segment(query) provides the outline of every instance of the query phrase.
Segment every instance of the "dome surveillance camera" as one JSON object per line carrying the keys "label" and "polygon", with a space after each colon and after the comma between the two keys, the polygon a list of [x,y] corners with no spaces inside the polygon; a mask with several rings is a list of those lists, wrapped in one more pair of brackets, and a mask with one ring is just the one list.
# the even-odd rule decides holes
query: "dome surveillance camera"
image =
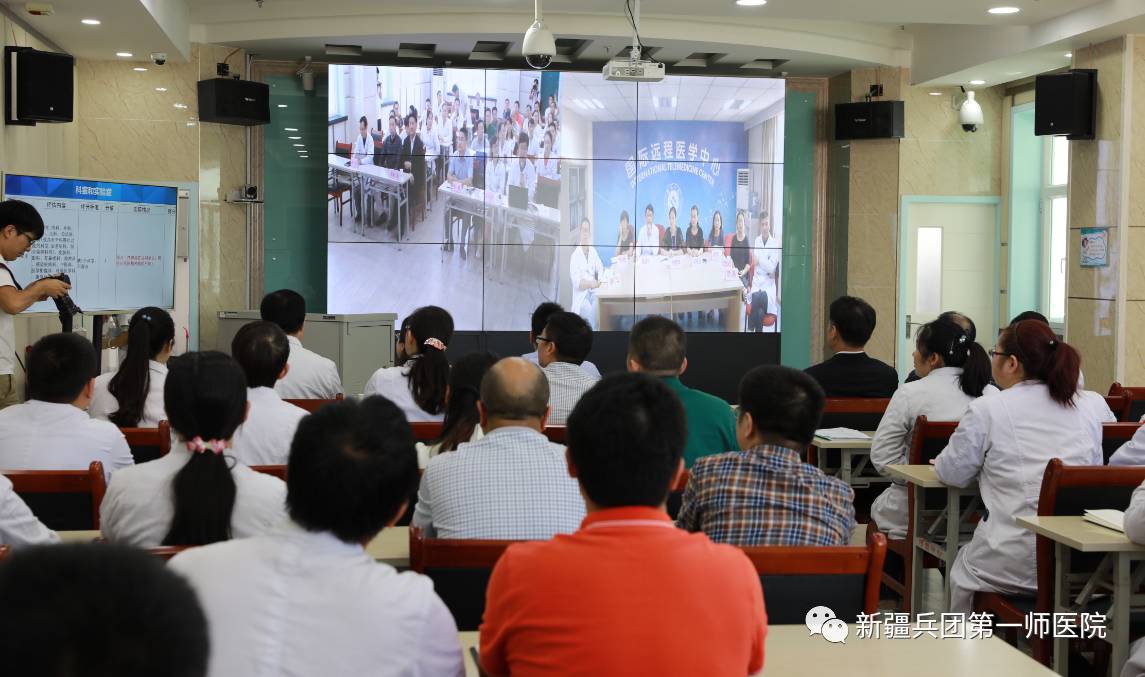
{"label": "dome surveillance camera", "polygon": [[966,100],[959,106],[959,122],[964,132],[972,133],[977,131],[979,126],[984,123],[984,118],[982,109],[980,105],[976,100],[974,91],[968,91]]}
{"label": "dome surveillance camera", "polygon": [[525,33],[522,49],[527,64],[534,69],[544,69],[550,65],[556,53],[554,36],[547,28],[542,20],[538,17]]}
{"label": "dome surveillance camera", "polygon": [[155,65],[160,66],[166,65],[167,58],[167,54],[159,52],[154,52],[150,54],[151,59]]}

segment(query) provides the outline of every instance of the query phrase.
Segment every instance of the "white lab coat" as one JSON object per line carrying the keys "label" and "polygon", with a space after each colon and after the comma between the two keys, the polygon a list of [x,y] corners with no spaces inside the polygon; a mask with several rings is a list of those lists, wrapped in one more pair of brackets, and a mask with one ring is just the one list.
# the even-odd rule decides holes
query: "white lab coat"
{"label": "white lab coat", "polygon": [[387,564],[375,562],[360,544],[345,543],[327,532],[309,532],[289,520],[266,536],[226,542],[187,550],[171,560],[170,568],[188,579],[197,594],[209,622],[211,646],[208,675],[214,677],[245,675],[295,675],[458,676],[464,674],[463,657],[453,616],[434,591],[431,579],[413,572],[399,573]]}
{"label": "white lab coat", "polygon": [[134,461],[125,438],[118,428],[109,422],[92,419],[85,411],[70,404],[51,403],[37,400],[29,401],[0,410],[0,470],[86,470],[92,461],[102,461],[106,480],[119,469],[133,465]]}
{"label": "white lab coat", "polygon": [[[1145,426],[1141,426],[1135,433],[1131,440],[1122,445],[1109,459],[1109,465],[1145,465]],[[1144,417],[1141,421],[1145,421]]]}
{"label": "white lab coat", "polygon": [[289,347],[288,370],[286,377],[276,382],[274,389],[283,399],[333,399],[343,391],[337,367],[333,361],[304,347],[300,339],[295,336],[288,336]]}
{"label": "white lab coat", "polygon": [[291,443],[300,421],[309,413],[305,410],[286,402],[273,389],[266,387],[248,388],[249,411],[245,420],[236,431],[232,440],[232,452],[236,459],[247,465],[285,465],[288,461]]}
{"label": "white lab coat", "polygon": [[586,320],[592,328],[596,329],[597,321],[595,289],[587,288],[582,288],[581,284],[586,281],[599,280],[603,277],[604,267],[601,259],[594,246],[590,245],[586,256],[583,246],[577,245],[570,258],[569,270],[572,287],[572,297],[571,312],[576,313]]}
{"label": "white lab coat", "polygon": [[753,252],[756,262],[755,268],[752,279],[750,294],[761,291],[766,293],[768,301],[768,313],[774,315],[778,318],[780,314],[777,273],[782,253],[781,244],[775,237],[771,236],[765,241],[758,236],[754,239]]}
{"label": "white lab coat", "polygon": [[408,377],[412,362],[406,364],[399,367],[384,367],[376,371],[368,381],[364,390],[364,396],[375,395],[380,395],[391,401],[401,409],[409,422],[441,422],[444,418],[444,413],[434,415],[426,412],[417,405],[410,390]]}
{"label": "white lab coat", "polygon": [[[1124,530],[1127,537],[1134,543],[1145,544],[1145,483],[1143,483],[1133,492],[1129,506],[1124,513]],[[1121,672],[1121,677],[1138,677],[1145,674],[1145,640],[1138,640],[1131,645],[1129,659]]]}
{"label": "white lab coat", "polygon": [[41,523],[15,491],[10,480],[0,474],[0,545],[20,546],[58,543],[60,539],[56,533]]}
{"label": "white lab coat", "polygon": [[[149,364],[149,384],[140,421],[133,427],[148,428],[156,428],[159,422],[166,419],[163,391],[167,374],[167,365],[150,359]],[[87,411],[92,418],[108,422],[110,415],[119,410],[118,399],[108,391],[108,385],[117,372],[109,372],[100,375],[95,379],[92,398]]]}
{"label": "white lab coat", "polygon": [[1102,465],[1102,424],[1115,418],[1102,397],[1090,391],[1080,391],[1069,408],[1052,401],[1045,383],[1028,379],[998,393],[972,402],[946,447],[936,460],[935,469],[940,480],[949,485],[965,487],[977,480],[984,506],[990,515],[978,523],[971,542],[960,550],[951,573],[951,613],[970,613],[975,590],[1031,595],[1036,589],[1035,534],[1015,523],[1015,516],[1036,514],[1044,470],[1050,458],[1060,458],[1066,465]]}
{"label": "white lab coat", "polygon": [[364,139],[360,134],[354,137],[351,152],[351,157],[361,164],[372,164],[373,160],[374,148],[373,139],[368,134]]}
{"label": "white lab coat", "polygon": [[659,254],[660,242],[660,230],[653,224],[646,224],[641,226],[637,234],[636,249],[637,255],[655,255]]}
{"label": "white lab coat", "polygon": [[[175,476],[191,458],[192,454],[173,434],[172,449],[166,456],[118,472],[113,476],[100,508],[102,534],[107,540],[143,548],[159,547],[169,530],[174,514],[172,483]],[[246,538],[268,532],[285,518],[286,487],[284,482],[276,477],[258,472],[235,460],[229,459],[236,488],[236,496],[231,519],[232,538]]]}
{"label": "white lab coat", "polygon": [[[959,385],[959,378],[963,371],[961,367],[944,367],[932,371],[923,379],[902,385],[895,391],[873,438],[870,455],[871,462],[880,473],[885,474],[886,466],[908,464],[913,428],[918,416],[925,416],[932,421],[959,421],[974,398],[966,394]],[[893,482],[876,498],[871,508],[871,518],[891,539],[905,539],[908,519],[908,487]],[[987,384],[982,395],[999,392],[996,387]]]}
{"label": "white lab coat", "polygon": [[524,162],[525,166],[522,169],[520,159],[514,158],[507,161],[507,185],[527,188],[528,201],[533,203],[537,181],[537,172],[532,161],[527,159]]}
{"label": "white lab coat", "polygon": [[538,175],[547,178],[556,180],[560,180],[560,160],[555,156],[551,156],[547,158],[539,157],[537,159]]}
{"label": "white lab coat", "polygon": [[497,159],[490,162],[487,166],[485,181],[485,191],[491,195],[504,195],[506,192],[507,178],[507,162]]}

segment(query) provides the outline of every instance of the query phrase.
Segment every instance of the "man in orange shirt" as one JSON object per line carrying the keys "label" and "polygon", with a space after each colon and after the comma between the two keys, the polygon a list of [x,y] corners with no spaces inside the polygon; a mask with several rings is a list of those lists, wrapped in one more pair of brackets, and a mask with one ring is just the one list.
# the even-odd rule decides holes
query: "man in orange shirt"
{"label": "man in orange shirt", "polygon": [[706,536],[675,529],[665,509],[669,489],[683,470],[682,455],[686,437],[684,410],[677,397],[658,379],[634,373],[608,376],[583,395],[568,419],[567,457],[570,475],[578,480],[588,513],[578,532],[548,541],[516,544],[507,549],[492,572],[481,634],[480,663],[489,675],[630,675],[635,674],[742,675],[762,670],[767,619],[758,576],[748,558],[737,548],[712,543]]}

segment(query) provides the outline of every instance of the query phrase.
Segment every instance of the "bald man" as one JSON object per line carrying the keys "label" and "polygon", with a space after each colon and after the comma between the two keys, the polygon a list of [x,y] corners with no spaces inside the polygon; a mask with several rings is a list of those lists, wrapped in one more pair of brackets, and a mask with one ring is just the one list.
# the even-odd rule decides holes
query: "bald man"
{"label": "bald man", "polygon": [[460,445],[456,451],[432,457],[422,477],[412,526],[424,529],[429,537],[463,539],[545,540],[559,533],[573,533],[580,525],[586,510],[576,482],[568,474],[563,446],[550,442],[542,432],[549,415],[549,383],[540,367],[517,356],[498,361],[482,379],[478,407],[485,438]]}

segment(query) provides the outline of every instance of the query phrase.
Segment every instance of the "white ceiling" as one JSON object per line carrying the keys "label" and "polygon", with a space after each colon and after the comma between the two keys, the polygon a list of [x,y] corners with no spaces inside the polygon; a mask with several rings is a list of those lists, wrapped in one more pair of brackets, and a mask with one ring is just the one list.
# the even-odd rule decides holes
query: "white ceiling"
{"label": "white ceiling", "polygon": [[[29,15],[25,10],[25,2],[16,0],[0,0],[0,5],[62,49],[78,57],[103,60],[116,59],[115,52],[124,51],[134,53],[133,61],[149,61],[151,52],[166,52],[173,61],[181,62],[187,59],[178,46],[163,30],[158,19],[147,8],[142,0],[46,0],[54,9],[54,15],[41,17]],[[98,26],[88,26],[81,23],[83,18],[97,18],[103,22]]]}
{"label": "white ceiling", "polygon": [[[637,119],[637,108],[641,120],[696,120],[746,122],[784,97],[785,83],[780,79],[747,79],[694,76],[669,76],[659,83],[632,83],[605,82],[595,74],[569,74],[561,77],[561,104],[587,119],[594,121],[620,121]],[[598,101],[603,107],[593,106]]]}

